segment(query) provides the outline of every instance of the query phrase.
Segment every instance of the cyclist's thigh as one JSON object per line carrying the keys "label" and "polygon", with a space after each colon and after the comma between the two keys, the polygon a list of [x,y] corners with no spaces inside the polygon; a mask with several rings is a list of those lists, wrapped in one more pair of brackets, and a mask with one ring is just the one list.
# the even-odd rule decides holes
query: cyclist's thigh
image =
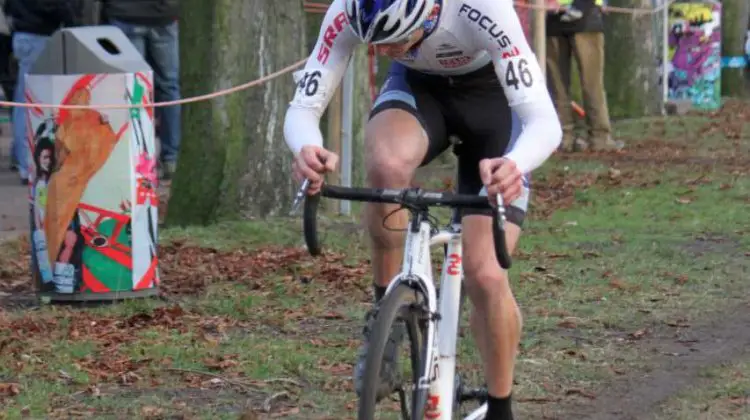
{"label": "cyclist's thigh", "polygon": [[407,165],[413,170],[420,166],[428,163],[447,148],[449,144],[444,118],[440,105],[434,96],[417,80],[408,77],[406,68],[394,62],[373,106],[366,129],[366,160],[372,164],[382,164],[383,160],[396,160],[398,164]]}
{"label": "cyclist's thigh", "polygon": [[[512,146],[520,131],[512,126],[521,123],[512,114],[501,88],[471,90],[473,94],[464,97],[455,104],[461,108],[462,129],[459,134],[462,144],[458,151],[458,189],[459,193],[471,194],[486,193],[479,174],[479,162],[483,159],[503,156]],[[511,203],[506,205],[506,219],[510,223],[522,228],[527,209],[530,191],[530,185],[528,174],[523,177],[523,186],[522,195]],[[461,215],[491,215],[491,210],[465,210]]]}

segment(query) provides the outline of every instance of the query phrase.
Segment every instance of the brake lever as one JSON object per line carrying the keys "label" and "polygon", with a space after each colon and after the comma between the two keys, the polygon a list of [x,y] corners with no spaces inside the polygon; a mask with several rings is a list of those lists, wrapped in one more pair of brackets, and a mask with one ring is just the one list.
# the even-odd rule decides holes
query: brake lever
{"label": "brake lever", "polygon": [[303,200],[308,188],[310,184],[310,180],[307,178],[305,178],[302,183],[296,194],[293,202],[291,207],[290,216],[294,216],[298,214],[300,206]]}
{"label": "brake lever", "polygon": [[497,195],[496,193],[496,208],[495,210],[500,218],[500,220],[503,224],[500,226],[504,226],[505,220],[506,222],[505,212],[505,208],[502,196],[498,193]]}

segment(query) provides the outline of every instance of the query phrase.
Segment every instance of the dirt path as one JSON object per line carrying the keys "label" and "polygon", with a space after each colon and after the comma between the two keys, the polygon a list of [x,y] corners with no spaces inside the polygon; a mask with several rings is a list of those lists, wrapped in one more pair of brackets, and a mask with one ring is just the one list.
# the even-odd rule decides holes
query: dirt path
{"label": "dirt path", "polygon": [[673,329],[658,331],[648,338],[643,338],[639,345],[644,353],[654,355],[649,362],[653,368],[647,372],[640,371],[608,385],[603,393],[599,393],[594,401],[588,403],[561,407],[560,414],[555,418],[570,419],[642,420],[652,416],[659,405],[680,392],[709,382],[710,378],[700,376],[704,369],[736,360],[750,355],[750,298],[744,302],[716,316],[702,324],[679,330]]}

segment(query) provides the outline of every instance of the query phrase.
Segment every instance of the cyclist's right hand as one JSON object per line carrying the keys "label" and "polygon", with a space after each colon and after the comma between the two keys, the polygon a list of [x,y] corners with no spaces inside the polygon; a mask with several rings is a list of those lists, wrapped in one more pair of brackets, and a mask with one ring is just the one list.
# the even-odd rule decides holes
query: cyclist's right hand
{"label": "cyclist's right hand", "polygon": [[338,155],[319,146],[313,145],[307,145],[302,147],[299,153],[295,156],[293,164],[293,171],[296,181],[300,182],[306,178],[311,182],[306,193],[311,195],[317,193],[321,188],[323,181],[323,174],[335,171],[338,161]]}

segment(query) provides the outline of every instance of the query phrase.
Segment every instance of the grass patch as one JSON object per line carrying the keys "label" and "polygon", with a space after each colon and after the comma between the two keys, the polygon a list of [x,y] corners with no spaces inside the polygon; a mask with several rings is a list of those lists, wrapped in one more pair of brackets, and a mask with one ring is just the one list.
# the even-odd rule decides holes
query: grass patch
{"label": "grass patch", "polygon": [[706,382],[699,387],[691,388],[663,404],[658,414],[652,417],[654,420],[721,419],[743,419],[750,418],[750,360],[746,359],[733,363],[729,363],[725,366],[715,367],[706,370],[700,375]]}
{"label": "grass patch", "polygon": [[[86,309],[46,306],[34,311],[0,312],[0,405],[4,418],[34,417],[161,418],[177,415],[193,418],[236,418],[250,415],[305,419],[352,418],[356,402],[351,376],[364,314],[372,301],[366,237],[359,221],[359,206],[354,206],[351,217],[330,217],[320,222],[326,258],[311,259],[303,248],[301,221],[295,218],[256,220],[161,231],[161,268],[167,301],[142,300]],[[644,337],[671,333],[728,308],[746,297],[748,272],[750,182],[740,162],[750,143],[750,132],[732,107],[720,115],[617,122],[616,135],[629,143],[624,154],[583,154],[556,156],[534,175],[532,208],[510,275],[525,318],[515,391],[520,418],[542,418],[550,404],[577,398],[583,405],[611,380],[655,367],[638,343]],[[708,404],[715,415],[732,412],[736,391],[750,388],[744,376],[731,375],[750,370],[746,362],[717,373],[721,387],[703,392],[707,397],[682,397],[664,408],[666,419],[697,412]],[[30,291],[24,276],[28,243],[21,240],[0,244],[0,292],[10,294]],[[465,322],[459,346],[459,365],[464,378],[476,385],[481,384],[481,365]],[[444,189],[453,169],[443,164],[420,170],[420,185]],[[447,223],[447,212],[438,213]]]}

